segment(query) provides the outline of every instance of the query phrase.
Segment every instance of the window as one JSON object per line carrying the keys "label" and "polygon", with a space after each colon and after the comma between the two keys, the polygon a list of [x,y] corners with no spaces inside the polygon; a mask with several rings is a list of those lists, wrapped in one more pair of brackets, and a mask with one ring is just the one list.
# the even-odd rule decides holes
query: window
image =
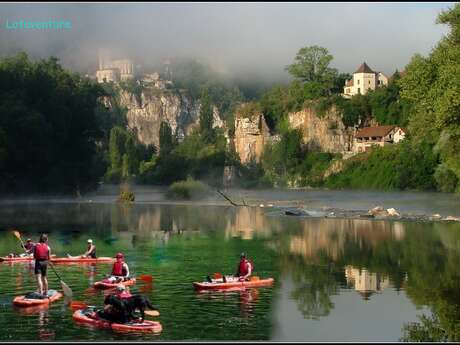
{"label": "window", "polygon": [[368,83],[370,86],[371,83],[369,79]]}
{"label": "window", "polygon": [[357,82],[358,86],[360,84],[360,80],[358,78]]}
{"label": "window", "polygon": [[360,92],[360,88],[358,88],[358,94],[362,93]]}

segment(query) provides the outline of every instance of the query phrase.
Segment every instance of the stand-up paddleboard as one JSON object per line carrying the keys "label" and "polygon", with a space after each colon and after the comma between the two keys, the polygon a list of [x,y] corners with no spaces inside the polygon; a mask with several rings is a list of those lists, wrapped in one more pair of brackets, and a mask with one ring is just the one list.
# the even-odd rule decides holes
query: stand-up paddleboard
{"label": "stand-up paddleboard", "polygon": [[[48,290],[48,298],[36,298],[33,296],[24,295],[15,297],[13,300],[13,304],[16,306],[21,307],[28,307],[44,305],[48,305],[53,302],[59,299],[63,296],[62,293],[59,292],[55,290]],[[31,295],[33,294],[32,292]]]}
{"label": "stand-up paddleboard", "polygon": [[93,308],[88,308],[76,310],[73,314],[73,318],[75,322],[82,324],[86,324],[92,326],[96,328],[105,329],[112,329],[113,331],[127,333],[133,332],[138,333],[158,333],[162,331],[162,327],[161,323],[156,321],[144,320],[143,322],[137,321],[130,322],[125,324],[115,323],[109,321],[100,317]]}

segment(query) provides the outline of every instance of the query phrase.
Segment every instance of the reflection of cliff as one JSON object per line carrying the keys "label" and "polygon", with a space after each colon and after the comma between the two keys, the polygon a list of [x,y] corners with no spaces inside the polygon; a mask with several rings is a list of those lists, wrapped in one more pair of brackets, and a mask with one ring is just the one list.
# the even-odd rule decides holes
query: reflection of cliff
{"label": "reflection of cliff", "polygon": [[365,245],[371,246],[375,246],[383,240],[393,239],[398,241],[404,238],[404,227],[403,223],[396,222],[392,223],[383,221],[377,221],[354,219],[336,219],[332,221],[327,219],[312,219],[308,222],[303,223],[303,234],[290,237],[289,249],[290,253],[296,254],[310,258],[315,258],[319,252],[325,253],[330,257],[335,260],[343,253],[346,241],[352,241],[356,243],[361,247]]}
{"label": "reflection of cliff", "polygon": [[226,238],[233,237],[241,237],[242,239],[249,240],[253,238],[256,233],[259,236],[268,236],[271,232],[271,226],[267,220],[261,208],[242,207],[234,208],[235,212],[232,212],[231,216],[227,217],[227,224],[225,232],[226,234]]}
{"label": "reflection of cliff", "polygon": [[355,268],[352,266],[345,266],[345,274],[347,282],[350,286],[353,286],[356,291],[365,299],[367,300],[373,293],[381,291],[389,286],[390,282],[388,277],[379,273],[372,273],[364,268]]}

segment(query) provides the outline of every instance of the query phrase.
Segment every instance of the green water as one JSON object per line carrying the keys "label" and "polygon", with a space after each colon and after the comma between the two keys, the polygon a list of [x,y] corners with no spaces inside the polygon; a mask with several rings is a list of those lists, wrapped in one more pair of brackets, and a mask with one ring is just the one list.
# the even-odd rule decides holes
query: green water
{"label": "green water", "polygon": [[[22,263],[0,265],[0,274],[4,279],[0,282],[1,326],[0,340],[195,340],[374,341],[399,341],[404,323],[417,321],[417,316],[435,310],[452,336],[456,336],[454,325],[458,322],[460,286],[458,282],[460,262],[460,226],[454,223],[409,223],[385,221],[332,219],[304,219],[286,216],[276,209],[214,206],[136,204],[125,207],[114,204],[41,203],[3,204],[0,213],[0,254],[19,251],[18,241],[7,229],[18,228],[25,237],[37,238],[40,232],[48,232],[52,251],[60,256],[81,254],[85,249],[87,238],[93,238],[99,256],[112,256],[119,251],[125,253],[132,275],[149,274],[154,277],[152,285],[140,281],[131,288],[131,292],[144,294],[159,307],[160,316],[151,319],[161,321],[164,330],[158,335],[122,334],[80,326],[74,323],[71,310],[63,298],[44,310],[27,313],[12,306],[12,298],[36,289],[32,266]],[[255,271],[258,276],[276,278],[273,287],[246,290],[237,292],[200,294],[194,291],[191,282],[204,280],[206,275],[215,272],[234,273],[241,251],[246,251],[255,263]],[[89,288],[111,270],[111,264],[92,265],[55,265],[60,275],[73,291],[73,299],[100,306],[104,295]],[[49,269],[50,288],[61,290],[59,281]]]}

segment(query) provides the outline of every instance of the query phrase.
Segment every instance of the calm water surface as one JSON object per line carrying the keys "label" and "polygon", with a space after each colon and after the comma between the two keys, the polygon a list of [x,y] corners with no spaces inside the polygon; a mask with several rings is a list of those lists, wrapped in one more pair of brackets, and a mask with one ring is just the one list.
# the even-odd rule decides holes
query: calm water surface
{"label": "calm water surface", "polygon": [[[163,332],[158,335],[117,334],[107,330],[97,330],[76,325],[72,319],[72,312],[63,298],[46,309],[28,312],[12,307],[12,298],[35,289],[34,273],[29,264],[0,264],[0,307],[1,340],[270,340],[293,341],[397,341],[402,337],[404,324],[418,320],[417,315],[429,315],[435,310],[448,326],[458,323],[460,286],[458,282],[460,263],[460,223],[423,223],[351,219],[313,219],[284,216],[281,211],[271,208],[182,205],[138,204],[123,206],[111,203],[34,202],[30,203],[4,203],[0,209],[0,254],[19,251],[17,240],[7,229],[14,227],[21,230],[23,235],[35,238],[41,231],[49,233],[52,250],[61,257],[68,253],[76,255],[84,251],[87,239],[91,237],[97,246],[98,256],[112,256],[119,251],[124,252],[133,275],[150,274],[154,277],[152,285],[140,281],[130,289],[134,292],[145,294],[159,309]],[[246,251],[254,260],[256,274],[261,277],[275,277],[274,287],[224,293],[196,293],[191,282],[204,280],[206,275],[215,272],[234,273],[240,251]],[[92,265],[60,265],[56,267],[64,281],[73,289],[74,299],[101,306],[104,294],[91,289],[91,285],[110,271],[110,264]],[[59,281],[49,269],[50,288],[60,289]]]}

